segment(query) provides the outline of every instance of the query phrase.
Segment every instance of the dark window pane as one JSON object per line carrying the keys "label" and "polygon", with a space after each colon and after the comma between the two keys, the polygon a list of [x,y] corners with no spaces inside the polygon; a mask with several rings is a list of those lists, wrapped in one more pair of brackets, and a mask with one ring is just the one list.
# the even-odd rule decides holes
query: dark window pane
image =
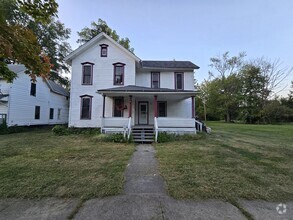
{"label": "dark window pane", "polygon": [[91,98],[82,98],[82,104],[81,115],[81,119],[90,119],[91,117]]}
{"label": "dark window pane", "polygon": [[31,87],[30,94],[32,96],[36,96],[36,84],[35,83],[31,83]]}
{"label": "dark window pane", "polygon": [[83,84],[92,84],[92,66],[90,65],[87,65],[83,66]]}
{"label": "dark window pane", "polygon": [[35,119],[40,119],[40,106],[35,106]]}
{"label": "dark window pane", "polygon": [[54,117],[54,110],[55,109],[51,108],[50,109],[49,119],[53,119]]}
{"label": "dark window pane", "polygon": [[124,101],[123,97],[118,97],[120,98],[114,98],[114,117],[123,117],[124,105]]}
{"label": "dark window pane", "polygon": [[159,88],[160,86],[159,81],[160,83],[160,79],[159,79],[160,77],[160,73],[156,72],[152,73],[152,88]]}
{"label": "dark window pane", "polygon": [[166,102],[158,102],[158,116],[161,117],[167,117],[167,106]]}
{"label": "dark window pane", "polygon": [[176,73],[176,89],[183,89],[183,74],[181,73]]}

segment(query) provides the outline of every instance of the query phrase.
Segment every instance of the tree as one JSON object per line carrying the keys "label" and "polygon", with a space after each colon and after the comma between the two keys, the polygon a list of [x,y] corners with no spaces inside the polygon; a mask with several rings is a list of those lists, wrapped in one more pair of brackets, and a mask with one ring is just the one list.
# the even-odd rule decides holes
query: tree
{"label": "tree", "polygon": [[291,81],[291,88],[290,86],[291,90],[289,92],[288,97],[284,98],[281,98],[281,104],[293,110],[293,81]]}
{"label": "tree", "polygon": [[51,17],[56,15],[58,4],[53,0],[2,0],[0,3],[1,8],[6,8],[0,16],[0,66],[1,70],[0,75],[10,82],[16,77],[16,74],[10,71],[7,66],[6,63],[12,62],[21,63],[25,65],[27,69],[26,73],[30,75],[33,81],[38,76],[47,77],[52,66],[49,57],[42,50],[37,38],[31,29],[30,29],[24,24],[18,21],[26,17],[27,17],[36,22],[40,22],[44,25],[48,23]]}
{"label": "tree", "polygon": [[270,92],[268,91],[266,86],[268,78],[261,73],[261,68],[250,64],[246,64],[242,69],[240,73],[241,80],[242,84],[242,116],[246,122],[251,124],[257,122],[255,121],[260,121],[261,117],[261,112],[264,106],[263,98],[263,94],[269,94]]}
{"label": "tree", "polygon": [[116,31],[111,29],[104,20],[103,20],[99,18],[98,21],[98,23],[94,22],[91,23],[91,27],[90,28],[88,27],[83,28],[79,33],[78,31],[79,38],[77,41],[77,43],[79,43],[83,44],[87,42],[102,32],[103,32],[109,36],[114,40],[120,44],[122,46],[128,50],[133,53],[134,52],[134,48],[131,48],[129,38],[120,38]]}
{"label": "tree", "polygon": [[293,115],[293,109],[288,108],[287,106],[281,105],[280,101],[276,99],[272,100],[269,100],[266,106],[263,108],[262,113],[266,121],[271,124],[274,123],[287,122],[291,121],[292,123]]}
{"label": "tree", "polygon": [[239,105],[239,97],[241,89],[240,82],[238,76],[238,74],[243,65],[243,60],[246,55],[244,52],[238,54],[238,56],[234,56],[230,57],[228,52],[226,52],[221,56],[214,57],[210,59],[211,63],[210,66],[216,70],[219,75],[217,77],[213,72],[209,72],[210,76],[216,79],[217,83],[217,87],[218,91],[215,91],[214,95],[217,93],[218,98],[221,102],[218,107],[221,108],[221,112],[224,113],[226,122],[231,122],[231,116],[235,116],[237,109]]}
{"label": "tree", "polygon": [[[50,58],[51,68],[50,74],[48,76],[49,79],[55,80],[64,85],[67,86],[70,84],[68,78],[60,76],[60,72],[69,72],[68,65],[64,62],[64,58],[71,50],[71,46],[67,43],[70,33],[70,29],[65,28],[64,24],[63,24],[54,17],[50,18],[47,23],[39,22],[31,18],[32,17],[20,10],[18,10],[18,6],[12,1],[9,5],[9,12],[6,20],[10,25],[19,26],[31,30],[35,35],[40,46],[42,51]],[[5,60],[8,63],[14,62],[14,60]]]}
{"label": "tree", "polygon": [[258,67],[260,70],[261,75],[266,79],[263,84],[264,92],[262,95],[262,99],[264,103],[268,98],[272,98],[273,95],[277,95],[278,93],[284,89],[284,88],[281,87],[281,84],[288,75],[292,73],[293,69],[293,68],[288,69],[281,66],[281,62],[279,60],[273,61],[267,60],[263,58],[262,58],[251,60],[249,64]]}
{"label": "tree", "polygon": [[61,85],[69,86],[69,82],[68,78],[62,77],[59,72],[69,72],[69,66],[65,63],[64,59],[69,52],[71,51],[71,47],[67,41],[70,36],[70,29],[65,28],[64,24],[52,17],[51,20],[48,24],[44,25],[43,23],[37,22],[30,20],[27,27],[33,31],[37,38],[39,44],[40,44],[42,51],[44,51],[50,59],[50,63],[52,64],[51,69],[52,70],[49,75],[50,79],[58,81]]}

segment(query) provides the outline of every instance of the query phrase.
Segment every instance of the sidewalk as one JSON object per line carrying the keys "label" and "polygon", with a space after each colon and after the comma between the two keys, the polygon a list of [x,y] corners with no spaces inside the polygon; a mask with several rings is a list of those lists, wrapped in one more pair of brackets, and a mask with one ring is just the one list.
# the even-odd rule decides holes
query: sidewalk
{"label": "sidewalk", "polygon": [[[78,209],[79,200],[75,199],[64,200],[51,198],[39,200],[24,200],[8,199],[0,200],[0,219],[14,220],[17,219],[66,219],[78,210],[73,219],[77,220],[98,219],[198,219],[247,219],[241,210],[229,203],[220,200],[188,201],[176,200],[168,196],[165,183],[158,171],[157,162],[154,148],[150,145],[138,145],[137,150],[133,155],[129,163],[125,172],[126,181],[124,185],[123,194],[118,196],[102,198],[103,199],[92,199],[85,202],[82,207]],[[286,203],[286,212],[280,215],[276,209],[278,203],[259,201],[251,201],[239,200],[238,202],[241,208],[247,212],[255,219],[268,219],[293,220],[293,202]],[[279,211],[283,211],[284,207],[280,207]]]}

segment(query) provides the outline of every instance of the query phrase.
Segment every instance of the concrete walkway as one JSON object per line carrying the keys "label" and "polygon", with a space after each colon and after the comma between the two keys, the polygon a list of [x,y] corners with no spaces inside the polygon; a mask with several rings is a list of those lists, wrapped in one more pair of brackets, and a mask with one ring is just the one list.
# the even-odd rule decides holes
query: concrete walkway
{"label": "concrete walkway", "polygon": [[[192,201],[182,201],[176,200],[168,196],[165,183],[158,171],[157,162],[154,148],[150,145],[138,145],[136,151],[133,155],[129,163],[125,172],[125,181],[123,194],[119,196],[88,200],[78,209],[78,200],[42,199],[44,200],[18,200],[12,199],[0,200],[0,219],[10,220],[21,219],[58,219],[66,219],[77,210],[79,211],[73,217],[77,220],[104,219],[204,219],[246,219],[242,212],[236,207],[229,203],[218,200]],[[276,207],[279,203],[259,201],[251,201],[239,200],[239,205],[255,219],[268,219],[293,220],[293,202],[286,203],[286,212],[282,214],[277,213]],[[284,207],[281,207],[282,212]]]}

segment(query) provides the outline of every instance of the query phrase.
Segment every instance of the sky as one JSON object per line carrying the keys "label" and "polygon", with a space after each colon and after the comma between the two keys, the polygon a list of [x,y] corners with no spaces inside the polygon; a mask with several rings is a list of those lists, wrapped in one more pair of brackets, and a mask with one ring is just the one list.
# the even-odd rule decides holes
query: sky
{"label": "sky", "polygon": [[[196,71],[195,78],[200,82],[208,78],[208,71],[215,71],[209,66],[211,58],[222,54],[228,50],[232,56],[244,51],[247,55],[246,60],[263,57],[271,61],[279,59],[283,68],[293,68],[293,0],[166,0],[57,0],[59,7],[59,20],[64,23],[66,27],[71,29],[71,37],[69,42],[74,50],[80,45],[76,42],[78,38],[77,32],[85,27],[89,27],[91,22],[101,18],[122,37],[128,37],[136,55],[143,60],[190,60],[201,68]],[[290,89],[290,82],[293,78],[293,71],[285,80],[282,86],[289,85],[280,95],[286,95]]]}

